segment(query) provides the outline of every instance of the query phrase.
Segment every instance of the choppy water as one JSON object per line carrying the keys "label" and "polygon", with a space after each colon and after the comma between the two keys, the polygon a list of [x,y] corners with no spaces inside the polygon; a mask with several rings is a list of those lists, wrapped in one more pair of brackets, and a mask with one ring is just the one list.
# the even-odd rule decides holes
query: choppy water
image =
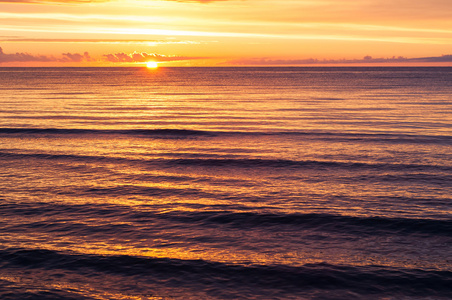
{"label": "choppy water", "polygon": [[0,299],[452,299],[452,68],[164,68],[157,70],[133,68],[0,68]]}

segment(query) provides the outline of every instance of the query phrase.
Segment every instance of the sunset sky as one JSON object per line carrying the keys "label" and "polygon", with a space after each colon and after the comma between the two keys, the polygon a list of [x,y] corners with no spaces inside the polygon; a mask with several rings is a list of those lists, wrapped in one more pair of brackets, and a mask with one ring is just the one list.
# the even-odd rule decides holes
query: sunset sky
{"label": "sunset sky", "polygon": [[165,66],[290,65],[344,65],[441,65],[452,66],[452,0],[446,0],[293,0],[186,0],[119,0],[79,1],[0,0],[0,66],[120,66],[143,65],[148,61],[156,61]]}

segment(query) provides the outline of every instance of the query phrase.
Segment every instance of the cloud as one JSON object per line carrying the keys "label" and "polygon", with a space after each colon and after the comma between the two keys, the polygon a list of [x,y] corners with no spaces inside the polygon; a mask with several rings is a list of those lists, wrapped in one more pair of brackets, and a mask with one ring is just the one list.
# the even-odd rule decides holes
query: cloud
{"label": "cloud", "polygon": [[89,61],[93,61],[93,60],[88,53],[89,52],[84,52],[84,54],[74,53],[75,54],[69,53],[63,53],[63,58],[59,61],[66,62],[76,62]]}
{"label": "cloud", "polygon": [[429,57],[417,58],[416,61],[423,62],[452,62],[452,55],[443,55],[439,57]]}
{"label": "cloud", "polygon": [[167,56],[165,55],[152,53],[150,54],[143,52],[144,53],[133,52],[135,53],[128,54],[124,53],[108,54],[102,55],[106,60],[110,62],[121,63],[146,62],[151,61],[164,62],[177,61],[192,60],[199,59],[203,59],[203,57],[195,57],[173,56]]}
{"label": "cloud", "polygon": [[279,66],[308,65],[347,64],[351,64],[376,63],[374,64],[383,63],[409,63],[424,62],[428,63],[445,62],[452,62],[452,55],[441,55],[443,56],[433,57],[407,58],[402,56],[387,58],[374,58],[370,56],[366,56],[361,59],[337,59],[329,60],[323,59],[323,60],[311,58],[307,59],[293,59],[289,60],[281,59],[258,58],[240,59],[226,62],[227,65],[237,65],[274,66],[281,65]]}
{"label": "cloud", "polygon": [[84,54],[74,53],[63,53],[61,58],[57,58],[52,56],[38,55],[33,55],[28,53],[20,52],[22,53],[16,52],[18,53],[8,54],[4,53],[2,48],[0,46],[0,63],[13,62],[75,62],[90,61],[94,61],[86,51]]}
{"label": "cloud", "polygon": [[6,54],[4,53],[2,48],[0,46],[0,63],[7,62],[46,62],[55,61],[55,58],[46,56],[37,56],[30,54],[26,53],[22,53]]}
{"label": "cloud", "polygon": [[[21,52],[9,54],[4,53],[2,48],[0,46],[0,63],[15,62],[60,62],[65,63],[88,62],[99,62],[102,60],[92,58],[88,52],[84,52],[83,54],[77,53],[62,53],[60,57],[37,55]],[[104,61],[115,63],[143,63],[151,61],[162,62],[184,61],[200,59],[205,59],[205,57],[170,56],[167,56],[162,54],[138,52],[128,54],[124,53],[108,54],[104,54],[102,57]]]}

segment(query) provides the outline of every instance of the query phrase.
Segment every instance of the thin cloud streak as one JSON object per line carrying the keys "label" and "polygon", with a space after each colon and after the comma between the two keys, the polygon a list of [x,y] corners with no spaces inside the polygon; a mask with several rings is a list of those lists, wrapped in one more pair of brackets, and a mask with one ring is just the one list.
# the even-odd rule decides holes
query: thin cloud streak
{"label": "thin cloud streak", "polygon": [[[29,27],[12,27],[23,32],[57,33],[78,34],[103,34],[147,36],[157,36],[176,37],[185,36],[189,37],[222,38],[246,38],[263,39],[296,40],[314,40],[337,41],[352,41],[385,42],[401,44],[429,44],[446,45],[450,44],[450,38],[420,37],[383,37],[374,37],[355,35],[357,36],[331,35],[323,35],[319,34],[315,35],[305,34],[276,34],[254,33],[228,32],[187,31],[183,30],[146,29],[140,28],[95,28],[97,29],[78,27],[77,30],[60,27],[57,29],[45,28],[37,29]],[[10,26],[4,26],[5,30]]]}
{"label": "thin cloud streak", "polygon": [[186,41],[182,40],[178,41],[154,40],[148,40],[142,39],[138,40],[130,39],[126,40],[116,39],[56,39],[34,38],[12,37],[0,37],[0,42],[9,43],[66,43],[101,44],[135,44],[158,45],[162,45],[183,44],[190,45],[201,44],[204,42],[198,41]]}
{"label": "thin cloud streak", "polygon": [[[420,33],[427,33],[452,34],[452,29],[436,28],[428,28],[416,27],[412,25],[409,27],[372,24],[370,23],[337,22],[333,23],[329,22],[309,22],[300,20],[298,21],[285,22],[273,20],[261,21],[256,21],[247,20],[235,21],[231,24],[230,20],[213,19],[208,22],[216,26],[229,26],[233,25],[237,27],[250,28],[262,28],[262,26],[271,26],[273,30],[279,28],[283,31],[289,28],[297,31],[301,29],[313,29],[326,30],[330,32],[333,30],[339,32],[343,30],[350,32],[350,30],[357,32],[367,32]],[[151,16],[129,16],[121,14],[108,15],[94,14],[81,14],[81,15],[65,13],[24,13],[0,12],[0,18],[10,19],[31,20],[43,20],[66,21],[71,20],[75,22],[104,21],[120,21],[129,22],[128,25],[137,24],[140,26],[144,25],[168,23],[190,22],[197,25],[205,25],[205,20],[193,22],[195,21],[187,17]],[[132,28],[135,30],[141,28]],[[197,32],[195,31],[186,31],[189,32]]]}
{"label": "thin cloud streak", "polygon": [[[408,27],[368,24],[314,22],[307,22],[243,21],[225,24],[225,20],[209,20],[210,30],[206,30],[206,26],[198,21],[194,22],[187,17],[151,16],[152,17],[117,15],[87,14],[77,15],[61,13],[0,13],[0,17],[13,20],[41,20],[19,26],[14,23],[10,24],[3,24],[3,30],[13,30],[25,32],[39,32],[53,34],[63,33],[72,34],[93,34],[138,35],[147,36],[151,35],[166,36],[216,37],[221,38],[256,38],[298,40],[362,41],[385,42],[412,44],[432,44],[447,45],[451,43],[450,37],[452,30],[443,28],[423,28],[412,25]],[[49,27],[36,25],[42,21],[51,22],[65,22],[69,20],[76,23],[77,27],[72,24],[61,23],[58,27],[53,26]],[[187,25],[177,26],[177,24],[189,24],[195,30],[187,30]],[[169,24],[168,29],[163,29],[162,24]],[[270,29],[264,31],[260,30],[265,27]],[[176,27],[181,27],[179,31]]]}

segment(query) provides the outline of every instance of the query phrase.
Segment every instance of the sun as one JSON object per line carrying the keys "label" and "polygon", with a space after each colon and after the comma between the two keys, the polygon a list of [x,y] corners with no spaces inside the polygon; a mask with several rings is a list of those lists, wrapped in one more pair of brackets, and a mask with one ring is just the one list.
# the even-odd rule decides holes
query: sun
{"label": "sun", "polygon": [[146,63],[146,67],[150,69],[153,69],[158,68],[158,63],[154,61],[150,61]]}

